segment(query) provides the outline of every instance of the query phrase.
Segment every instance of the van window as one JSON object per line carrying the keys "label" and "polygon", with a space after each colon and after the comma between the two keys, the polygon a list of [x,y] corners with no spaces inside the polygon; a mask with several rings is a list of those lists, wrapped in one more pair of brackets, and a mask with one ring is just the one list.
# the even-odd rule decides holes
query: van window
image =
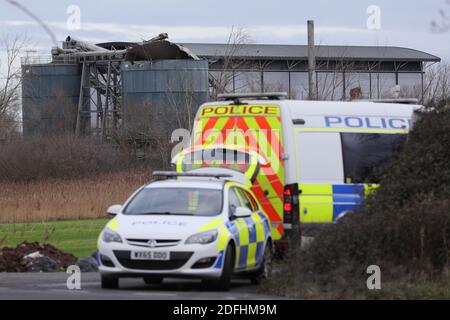
{"label": "van window", "polygon": [[222,168],[229,169],[243,173],[245,173],[249,168],[251,159],[249,154],[235,150],[218,148],[216,149],[208,149],[196,151],[186,155],[183,160],[182,167],[183,172],[206,167],[215,168]]}
{"label": "van window", "polygon": [[407,138],[406,134],[386,134],[364,133],[341,133],[341,137],[343,154],[345,181],[353,183],[378,183],[385,169],[398,155],[402,150]]}

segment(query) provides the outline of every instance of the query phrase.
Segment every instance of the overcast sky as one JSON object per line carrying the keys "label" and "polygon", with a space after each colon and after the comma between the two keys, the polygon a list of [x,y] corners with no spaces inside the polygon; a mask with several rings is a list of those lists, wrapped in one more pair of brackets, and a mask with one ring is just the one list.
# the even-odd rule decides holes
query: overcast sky
{"label": "overcast sky", "polygon": [[[162,32],[167,32],[172,41],[185,42],[225,42],[231,26],[241,26],[247,29],[254,43],[306,44],[306,19],[314,19],[316,26],[316,43],[331,45],[381,45],[409,47],[436,55],[446,60],[450,60],[450,32],[438,33],[432,32],[430,26],[432,20],[439,20],[439,8],[446,9],[450,16],[450,4],[446,4],[446,0],[378,0],[312,0],[308,1],[290,0],[229,0],[225,1],[207,0],[119,0],[73,0],[67,1],[33,0],[17,0],[47,23],[60,42],[69,34],[94,42],[117,41],[138,41],[150,38]],[[42,53],[48,53],[52,43],[49,36],[31,19],[24,13],[4,0],[0,0],[0,35],[26,34],[35,47]],[[370,5],[378,5],[381,10],[381,30],[370,30],[366,27],[369,16],[366,11]],[[70,16],[66,12],[69,5],[77,5],[81,12],[81,30],[67,30],[67,21]]]}

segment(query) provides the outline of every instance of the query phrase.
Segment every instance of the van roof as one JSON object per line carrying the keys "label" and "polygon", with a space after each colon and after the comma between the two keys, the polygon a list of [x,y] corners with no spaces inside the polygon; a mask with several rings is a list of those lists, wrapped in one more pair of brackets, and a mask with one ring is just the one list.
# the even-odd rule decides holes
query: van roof
{"label": "van roof", "polygon": [[[242,99],[242,104],[261,105],[279,105],[282,110],[287,109],[293,118],[298,115],[325,115],[329,114],[338,115],[356,115],[377,116],[386,115],[410,117],[414,110],[421,109],[421,105],[374,102],[361,100],[359,101],[319,101],[297,100],[252,100]],[[203,106],[212,106],[229,105],[233,102],[227,101],[206,102]]]}

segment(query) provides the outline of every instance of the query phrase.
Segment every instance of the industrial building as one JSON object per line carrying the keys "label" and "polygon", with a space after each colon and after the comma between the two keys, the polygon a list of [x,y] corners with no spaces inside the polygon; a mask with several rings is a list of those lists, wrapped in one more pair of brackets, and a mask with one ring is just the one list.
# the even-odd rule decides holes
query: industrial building
{"label": "industrial building", "polygon": [[[385,98],[393,86],[400,85],[403,96],[421,99],[423,92],[423,76],[427,64],[440,62],[440,58],[424,52],[408,48],[394,47],[340,46],[327,46],[321,45],[316,47],[316,83],[319,99],[326,100],[345,100],[350,98],[350,89],[360,87],[365,99],[378,99]],[[241,45],[231,50],[229,44],[205,44],[186,43],[182,44],[200,57],[209,61],[209,70],[211,81],[224,82],[226,91],[230,92],[261,91],[286,91],[291,99],[306,99],[308,95],[308,51],[306,45],[265,45],[255,44]]]}
{"label": "industrial building", "polygon": [[[222,92],[286,91],[290,98],[306,99],[308,94],[308,68],[307,45],[211,44],[187,43],[176,44],[167,41],[167,35],[163,34],[143,43],[113,42],[94,45],[68,37],[61,48],[53,48],[51,57],[47,59],[29,57],[22,59],[23,89],[23,132],[25,136],[71,132],[107,138],[117,128],[128,128],[135,119],[154,125],[170,123],[173,128],[185,125],[200,104]],[[316,83],[319,100],[346,100],[350,98],[350,89],[361,88],[362,98],[372,99],[388,97],[393,86],[400,85],[402,97],[422,98],[424,89],[424,72],[427,65],[438,62],[440,58],[418,50],[395,47],[330,46],[316,46]],[[144,107],[149,107],[156,121],[143,120],[136,111]]]}

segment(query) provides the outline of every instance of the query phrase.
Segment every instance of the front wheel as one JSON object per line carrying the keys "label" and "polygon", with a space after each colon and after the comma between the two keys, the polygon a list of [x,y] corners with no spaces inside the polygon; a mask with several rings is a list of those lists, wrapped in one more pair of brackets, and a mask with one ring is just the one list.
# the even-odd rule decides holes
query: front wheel
{"label": "front wheel", "polygon": [[261,266],[257,271],[250,276],[250,281],[251,279],[252,284],[259,284],[263,281],[269,280],[272,274],[273,255],[272,248],[270,244],[271,243],[267,243],[265,247],[263,259]]}
{"label": "front wheel", "polygon": [[205,283],[220,291],[229,291],[230,287],[231,279],[234,267],[235,258],[235,254],[234,247],[230,244],[227,248],[225,252],[225,257],[224,257],[222,273],[221,277],[217,280],[211,281],[205,281]]}

